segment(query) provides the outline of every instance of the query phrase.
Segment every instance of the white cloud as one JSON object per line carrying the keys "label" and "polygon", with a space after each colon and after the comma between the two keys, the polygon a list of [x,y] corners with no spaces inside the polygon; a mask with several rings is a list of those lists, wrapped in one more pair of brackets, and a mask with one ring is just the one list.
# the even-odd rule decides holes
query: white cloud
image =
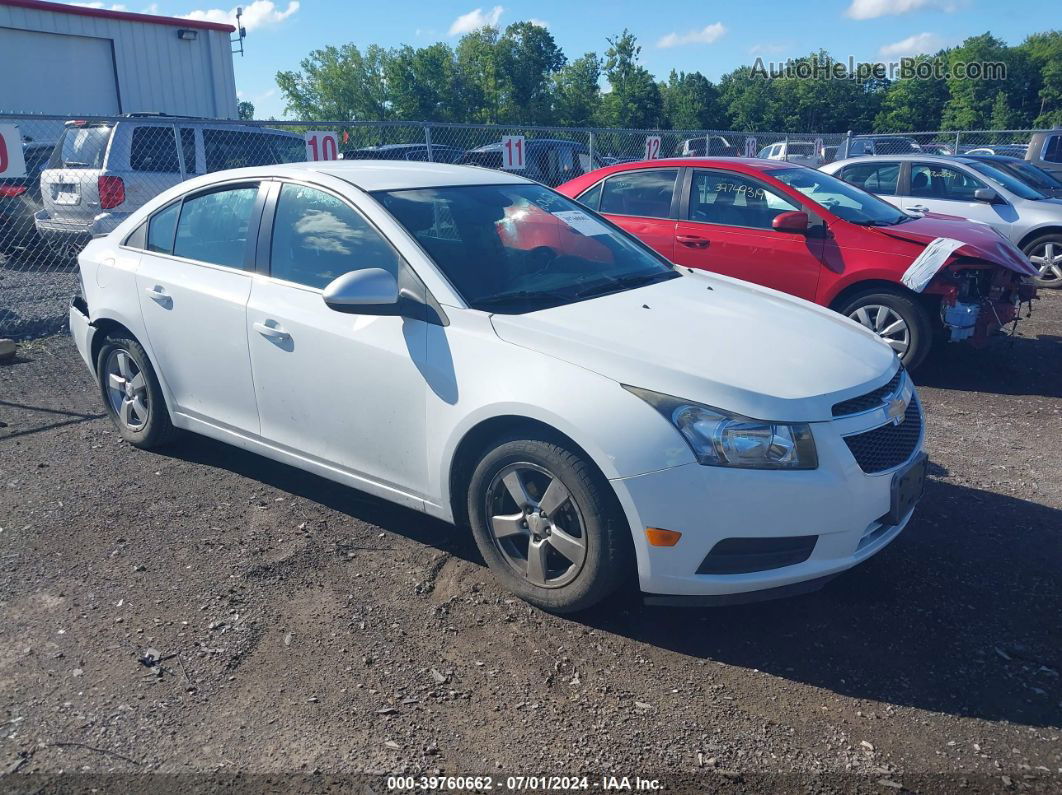
{"label": "white cloud", "polygon": [[530,18],[526,21],[532,24],[532,25],[547,29],[551,26],[547,21],[535,18]]}
{"label": "white cloud", "polygon": [[924,32],[907,37],[900,41],[882,46],[879,50],[880,56],[892,57],[896,58],[935,53],[944,46],[943,38],[934,33]]}
{"label": "white cloud", "polygon": [[872,19],[892,15],[901,15],[922,9],[933,8],[951,12],[956,10],[956,3],[951,0],[853,0],[844,14],[852,19],[863,20]]}
{"label": "white cloud", "polygon": [[693,30],[683,33],[673,32],[664,36],[658,40],[657,47],[666,48],[690,44],[712,44],[727,33],[727,28],[720,22],[716,22],[698,30]]}
{"label": "white cloud", "polygon": [[[115,11],[128,11],[128,7],[122,4],[109,4],[102,2],[69,2],[67,4],[79,7],[94,9],[99,9]],[[145,11],[145,13],[152,13],[149,11]]]}
{"label": "white cloud", "polygon": [[[242,25],[249,31],[255,29],[278,24],[293,16],[300,8],[300,0],[291,0],[285,9],[281,10],[270,0],[255,0],[249,4],[243,7]],[[186,19],[236,25],[236,7],[228,11],[217,9],[196,10],[180,16]]]}
{"label": "white cloud", "polygon": [[497,5],[484,14],[483,8],[477,8],[456,18],[449,28],[449,35],[458,35],[472,32],[488,26],[492,27],[497,25],[504,11],[503,6]]}

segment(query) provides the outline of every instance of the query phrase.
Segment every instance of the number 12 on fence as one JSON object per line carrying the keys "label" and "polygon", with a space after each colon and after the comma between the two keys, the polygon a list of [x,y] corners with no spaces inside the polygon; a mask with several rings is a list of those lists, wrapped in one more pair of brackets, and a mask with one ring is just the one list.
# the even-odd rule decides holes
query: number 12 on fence
{"label": "number 12 on fence", "polygon": [[335,132],[325,132],[306,132],[304,136],[306,145],[306,157],[308,161],[338,160],[338,144]]}
{"label": "number 12 on fence", "polygon": [[651,160],[660,158],[661,142],[661,136],[647,136],[645,140],[645,145],[644,160]]}
{"label": "number 12 on fence", "polygon": [[503,136],[501,141],[502,157],[502,167],[506,170],[523,170],[525,167],[525,156],[526,142],[524,136]]}

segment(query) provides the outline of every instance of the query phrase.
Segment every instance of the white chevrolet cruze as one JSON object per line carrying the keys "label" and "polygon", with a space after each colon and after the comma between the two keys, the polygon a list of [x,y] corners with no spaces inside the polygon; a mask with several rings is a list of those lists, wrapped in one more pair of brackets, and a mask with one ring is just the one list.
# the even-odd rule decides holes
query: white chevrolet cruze
{"label": "white chevrolet cruze", "polygon": [[913,387],[890,348],[868,329],[806,301],[729,278],[677,268],[595,213],[539,184],[500,171],[425,163],[363,161],[292,164],[216,173],[185,182],[146,204],[107,236],[91,242],[80,257],[82,292],[71,307],[70,325],[80,353],[97,378],[106,408],[124,439],[145,449],[168,442],[177,428],[201,433],[455,523],[470,526],[485,561],[506,587],[533,604],[558,612],[587,608],[635,577],[649,602],[697,604],[749,600],[809,590],[883,549],[908,523],[924,483],[923,416]]}

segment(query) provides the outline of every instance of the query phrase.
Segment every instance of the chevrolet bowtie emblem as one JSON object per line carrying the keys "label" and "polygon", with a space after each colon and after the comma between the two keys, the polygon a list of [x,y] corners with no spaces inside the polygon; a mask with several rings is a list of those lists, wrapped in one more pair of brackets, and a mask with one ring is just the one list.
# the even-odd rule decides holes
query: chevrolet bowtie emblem
{"label": "chevrolet bowtie emblem", "polygon": [[894,425],[900,425],[905,419],[905,414],[907,406],[907,402],[902,397],[897,395],[892,397],[888,402],[886,408],[887,417],[891,420]]}

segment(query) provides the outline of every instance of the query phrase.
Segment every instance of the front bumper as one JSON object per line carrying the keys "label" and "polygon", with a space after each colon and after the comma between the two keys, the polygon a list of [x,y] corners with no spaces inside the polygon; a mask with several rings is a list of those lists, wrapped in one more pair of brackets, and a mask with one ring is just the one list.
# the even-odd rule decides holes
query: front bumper
{"label": "front bumper", "polygon": [[[691,464],[612,481],[632,529],[638,563],[640,588],[649,602],[675,604],[731,603],[777,597],[822,586],[828,579],[867,560],[896,538],[913,516],[913,508],[892,525],[886,522],[892,503],[893,476],[908,469],[922,454],[924,433],[919,435],[915,451],[901,465],[879,473],[865,475],[842,437],[851,433],[851,426],[838,421],[812,424],[820,467],[809,471],[744,470]],[[723,574],[697,573],[714,547],[725,539],[773,539],[782,543],[807,539],[811,550],[798,562],[767,569]],[[644,534],[647,526],[682,532],[681,540],[673,547],[651,547]]]}

